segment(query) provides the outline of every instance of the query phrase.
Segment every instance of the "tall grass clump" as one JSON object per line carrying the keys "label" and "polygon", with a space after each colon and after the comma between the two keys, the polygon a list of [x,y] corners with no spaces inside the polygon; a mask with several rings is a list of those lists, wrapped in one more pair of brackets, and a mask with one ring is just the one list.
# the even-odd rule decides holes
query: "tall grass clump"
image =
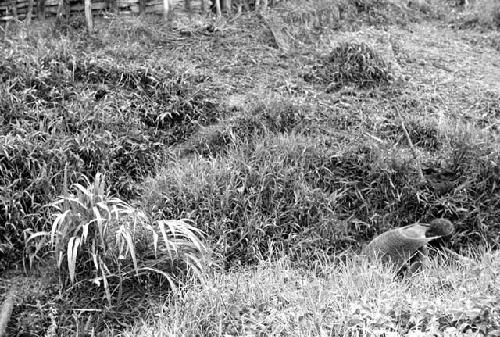
{"label": "tall grass clump", "polygon": [[[395,191],[387,185],[389,178],[398,190],[415,178],[406,174],[410,163],[394,162],[388,167],[371,167],[378,154],[361,144],[331,144],[327,138],[310,138],[296,134],[287,135],[261,137],[250,150],[243,147],[235,148],[225,156],[209,159],[180,160],[169,165],[153,180],[146,184],[144,202],[153,214],[164,217],[176,217],[190,215],[197,223],[204,224],[203,229],[216,241],[216,249],[225,256],[228,262],[235,260],[250,262],[263,256],[274,247],[287,250],[292,254],[312,252],[317,249],[332,250],[342,250],[369,236],[371,228],[360,228],[344,221],[356,209],[360,216],[367,217],[378,209],[385,208]],[[420,208],[414,197],[398,205],[391,203],[390,210],[397,217],[397,210],[412,208]]]}
{"label": "tall grass clump", "polygon": [[[307,159],[302,156],[321,157],[319,147],[299,136],[284,137],[267,138],[261,143],[255,145],[255,149],[235,148],[226,156],[209,159],[180,160],[169,165],[153,180],[145,188],[144,203],[152,213],[165,217],[183,214],[188,214],[196,221],[203,225],[203,229],[215,239],[216,248],[228,261],[240,260],[250,262],[265,254],[274,245],[291,246],[291,242],[296,240],[298,233],[316,226],[324,226],[324,231],[335,231],[335,226],[327,226],[325,222],[335,220],[331,211],[334,207],[339,192],[332,188],[328,192],[314,187],[320,173],[312,171],[307,178]],[[321,165],[321,162],[309,165]]]}
{"label": "tall grass clump", "polygon": [[[46,248],[53,252],[53,261],[59,272],[59,277],[64,287],[79,285],[80,296],[86,296],[84,292],[94,288],[102,292],[110,305],[115,304],[112,299],[120,300],[124,285],[130,286],[131,281],[146,277],[151,281],[164,280],[171,289],[175,289],[180,282],[190,275],[202,280],[203,262],[207,251],[202,241],[202,233],[188,222],[180,220],[159,220],[151,223],[147,216],[120,199],[110,195],[103,175],[97,174],[94,181],[83,184],[73,184],[72,188],[50,205],[55,212],[51,212],[54,220],[49,231],[33,232],[28,234],[27,245],[35,244],[39,247],[45,244]],[[43,249],[32,250],[31,261],[36,261]],[[150,282],[150,286],[154,287],[155,283]]]}
{"label": "tall grass clump", "polygon": [[330,90],[339,89],[347,85],[353,85],[360,88],[370,88],[382,85],[387,84],[394,79],[394,75],[389,64],[376,52],[365,43],[356,43],[344,42],[334,48],[328,56],[318,64],[313,66],[311,72],[304,75],[304,78],[308,81],[326,84]]}
{"label": "tall grass clump", "polygon": [[[244,142],[226,146],[226,151],[217,156],[180,158],[169,163],[156,177],[145,184],[143,203],[154,216],[172,218],[189,216],[202,226],[214,243],[216,251],[224,257],[229,265],[236,261],[251,262],[265,256],[274,249],[281,249],[291,256],[306,256],[317,250],[333,252],[358,247],[376,233],[391,227],[443,216],[453,220],[459,230],[450,243],[457,249],[472,244],[496,244],[498,237],[498,212],[495,194],[498,187],[498,148],[486,145],[480,137],[469,137],[467,130],[438,130],[415,121],[408,124],[410,134],[423,157],[417,163],[410,148],[404,145],[396,146],[374,142],[372,138],[359,131],[358,136],[337,139],[326,136],[315,136],[294,132],[276,133],[267,131]],[[424,171],[424,182],[419,179],[419,169]]]}

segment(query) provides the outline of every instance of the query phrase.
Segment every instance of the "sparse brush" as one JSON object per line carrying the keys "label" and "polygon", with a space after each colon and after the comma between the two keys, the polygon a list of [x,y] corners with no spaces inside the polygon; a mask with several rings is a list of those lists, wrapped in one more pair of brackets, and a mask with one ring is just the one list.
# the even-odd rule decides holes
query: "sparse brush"
{"label": "sparse brush", "polygon": [[[54,253],[54,260],[64,285],[90,280],[102,286],[109,304],[116,295],[114,290],[118,284],[120,294],[122,285],[127,280],[131,280],[142,275],[154,274],[166,279],[171,288],[176,288],[177,284],[188,274],[203,280],[202,272],[207,251],[201,239],[203,233],[185,221],[177,220],[160,220],[151,224],[143,212],[138,211],[118,198],[111,197],[105,186],[104,175],[97,174],[93,183],[88,182],[84,185],[76,184],[72,186],[73,192],[68,191],[51,205],[56,211],[50,232],[41,232],[31,233],[27,240],[27,244],[46,242]],[[85,287],[92,287],[92,282]]]}

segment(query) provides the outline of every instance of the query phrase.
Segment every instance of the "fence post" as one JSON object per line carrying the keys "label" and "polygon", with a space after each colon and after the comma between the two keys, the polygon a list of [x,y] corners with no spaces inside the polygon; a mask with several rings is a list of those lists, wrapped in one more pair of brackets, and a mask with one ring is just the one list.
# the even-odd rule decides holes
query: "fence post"
{"label": "fence post", "polygon": [[87,29],[89,34],[92,32],[93,28],[92,7],[91,9],[91,0],[84,0],[84,11],[87,25]]}
{"label": "fence post", "polygon": [[17,19],[18,21],[17,8],[17,1],[15,0],[11,0],[9,5],[10,9],[11,13],[12,11],[12,15],[16,21]]}
{"label": "fence post", "polygon": [[33,5],[33,1],[35,0],[29,0],[28,3],[28,7],[26,17],[26,21],[27,25],[30,25],[32,19]]}
{"label": "fence post", "polygon": [[45,20],[45,0],[38,0],[37,7],[37,16],[39,20]]}
{"label": "fence post", "polygon": [[189,17],[193,16],[192,15],[191,0],[184,0],[184,8],[187,13],[188,13]]}
{"label": "fence post", "polygon": [[62,17],[62,12],[64,5],[64,0],[59,0],[58,5],[56,16],[56,18],[60,19],[61,15]]}
{"label": "fence post", "polygon": [[221,15],[221,4],[220,0],[215,0],[216,14],[216,15],[220,17]]}
{"label": "fence post", "polygon": [[167,18],[169,14],[170,9],[170,5],[169,0],[163,0],[163,14],[164,18]]}
{"label": "fence post", "polygon": [[139,0],[139,15],[140,15],[144,14],[146,5],[146,1],[144,0]]}

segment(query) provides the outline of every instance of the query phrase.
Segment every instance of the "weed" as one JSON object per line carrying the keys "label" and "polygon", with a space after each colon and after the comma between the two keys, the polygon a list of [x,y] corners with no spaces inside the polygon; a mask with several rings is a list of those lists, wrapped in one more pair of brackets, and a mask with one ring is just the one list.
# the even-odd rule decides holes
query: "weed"
{"label": "weed", "polygon": [[[203,234],[187,222],[158,220],[155,224],[151,224],[145,214],[136,210],[122,200],[110,196],[105,184],[104,175],[97,174],[93,183],[87,181],[86,186],[77,183],[72,186],[73,194],[68,190],[64,190],[64,195],[51,205],[56,211],[53,215],[54,219],[50,231],[33,232],[28,235],[27,244],[45,242],[54,252],[54,262],[59,271],[60,278],[65,286],[80,281],[90,280],[103,289],[109,305],[114,294],[115,285],[119,284],[119,293],[124,282],[139,275],[152,273],[160,275],[166,279],[170,287],[174,289],[185,273],[201,278],[203,265],[201,261],[207,250],[199,237]],[[34,261],[38,256],[31,255],[29,260]]]}

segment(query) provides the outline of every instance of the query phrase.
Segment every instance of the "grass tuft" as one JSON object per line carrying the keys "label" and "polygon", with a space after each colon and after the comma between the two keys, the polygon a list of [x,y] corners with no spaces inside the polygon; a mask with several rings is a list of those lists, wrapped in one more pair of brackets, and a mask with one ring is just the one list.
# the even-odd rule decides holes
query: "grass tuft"
{"label": "grass tuft", "polygon": [[334,48],[326,59],[320,64],[313,67],[311,72],[303,77],[310,82],[318,82],[328,86],[327,91],[338,90],[345,86],[353,85],[359,88],[371,88],[390,83],[394,78],[390,66],[374,50],[364,43],[360,44],[345,42]]}

